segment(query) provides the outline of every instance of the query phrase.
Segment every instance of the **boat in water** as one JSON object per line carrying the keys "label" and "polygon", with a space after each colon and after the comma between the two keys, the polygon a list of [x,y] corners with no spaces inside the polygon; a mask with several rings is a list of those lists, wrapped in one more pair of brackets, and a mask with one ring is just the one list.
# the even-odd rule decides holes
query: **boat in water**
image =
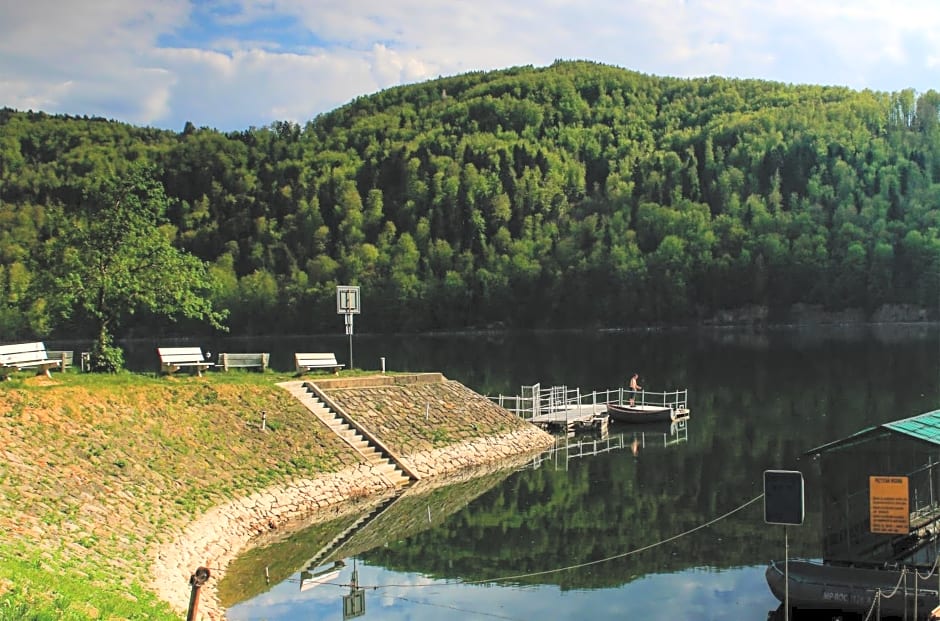
{"label": "boat in water", "polygon": [[672,407],[656,405],[632,405],[612,403],[607,403],[607,414],[613,422],[636,424],[647,423],[668,423],[677,420],[678,416],[676,411]]}
{"label": "boat in water", "polygon": [[[645,391],[622,394],[619,401],[606,402],[606,412],[612,422],[633,424],[656,423],[668,423],[689,418],[690,412],[687,406],[687,390],[676,390],[667,392],[653,392]],[[624,403],[624,397],[631,395],[630,401]]]}
{"label": "boat in water", "polygon": [[[791,560],[785,565],[783,561],[772,561],[764,574],[773,594],[782,602],[788,597],[791,609],[804,610],[829,610],[864,615],[880,610],[880,618],[887,616],[925,620],[938,605],[938,578],[936,572],[923,572],[914,568],[874,569],[834,565],[808,560]],[[786,587],[789,578],[788,594]]]}

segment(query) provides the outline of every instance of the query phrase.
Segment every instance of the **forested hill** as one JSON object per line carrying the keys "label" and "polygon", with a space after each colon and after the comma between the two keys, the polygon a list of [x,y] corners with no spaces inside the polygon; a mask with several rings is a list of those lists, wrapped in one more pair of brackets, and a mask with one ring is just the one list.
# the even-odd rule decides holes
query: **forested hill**
{"label": "forested hill", "polygon": [[751,80],[660,78],[588,62],[560,62],[548,67],[472,73],[386,90],[315,118],[303,127],[285,122],[228,134],[188,125],[179,133],[92,119],[0,110],[0,336],[52,331],[36,275],[57,219],[73,218],[84,192],[141,160],[151,162],[172,203],[167,213],[177,245],[211,264],[218,305],[229,309],[232,332],[340,330],[335,308],[336,284],[359,284],[364,298],[356,332],[503,326],[512,327],[620,326],[701,320],[721,310],[760,305],[777,314],[800,302],[835,310],[858,308],[871,312],[886,304],[911,304],[936,312],[940,289],[940,93],[882,93]]}

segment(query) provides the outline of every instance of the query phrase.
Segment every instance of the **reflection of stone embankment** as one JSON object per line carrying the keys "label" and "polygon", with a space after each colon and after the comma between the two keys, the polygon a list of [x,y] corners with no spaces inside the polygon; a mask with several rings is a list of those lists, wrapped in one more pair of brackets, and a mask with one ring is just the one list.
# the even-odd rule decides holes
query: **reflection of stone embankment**
{"label": "reflection of stone embankment", "polygon": [[325,556],[321,563],[330,562],[359,554],[384,545],[390,541],[403,540],[442,522],[483,494],[499,484],[511,474],[531,461],[531,455],[517,455],[505,461],[466,469],[462,471],[421,481],[407,490],[393,503],[360,528],[352,537]]}
{"label": "reflection of stone embankment", "polygon": [[[518,469],[531,463],[532,454],[514,456],[507,460],[466,469],[444,476],[424,480],[409,488],[379,511],[370,515],[368,520],[359,522],[359,517],[372,511],[373,506],[360,506],[356,514],[337,518],[328,511],[318,512],[302,525],[277,530],[276,535],[253,540],[251,550],[242,554],[228,566],[226,576],[219,586],[221,604],[226,607],[256,596],[300,571],[309,570],[364,553],[393,541],[403,540],[442,522],[497,485]],[[328,544],[343,536],[342,541],[333,547]],[[379,502],[388,502],[386,496]]]}
{"label": "reflection of stone embankment", "polygon": [[[316,382],[317,387],[385,445],[412,471],[423,479],[463,470],[478,465],[499,463],[545,449],[553,443],[553,437],[524,422],[473,391],[436,373],[405,376],[380,376],[372,378],[328,379]],[[383,468],[364,462],[344,470],[268,489],[210,510],[186,529],[177,542],[163,547],[152,569],[155,590],[181,611],[187,609],[189,592],[184,585],[198,565],[222,570],[250,543],[265,541],[272,531],[287,530],[317,513],[317,520],[338,519],[344,516],[357,515],[395,490]],[[200,611],[209,618],[221,618],[215,579],[201,590]]]}

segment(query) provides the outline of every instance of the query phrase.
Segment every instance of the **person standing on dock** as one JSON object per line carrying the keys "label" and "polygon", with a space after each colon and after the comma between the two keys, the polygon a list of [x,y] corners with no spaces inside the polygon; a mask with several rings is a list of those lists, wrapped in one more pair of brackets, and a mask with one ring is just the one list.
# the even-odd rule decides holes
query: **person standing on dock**
{"label": "person standing on dock", "polygon": [[634,373],[630,380],[629,387],[631,391],[631,395],[629,401],[630,406],[633,406],[635,403],[635,399],[638,394],[642,389],[642,385],[641,387],[638,383],[638,374]]}

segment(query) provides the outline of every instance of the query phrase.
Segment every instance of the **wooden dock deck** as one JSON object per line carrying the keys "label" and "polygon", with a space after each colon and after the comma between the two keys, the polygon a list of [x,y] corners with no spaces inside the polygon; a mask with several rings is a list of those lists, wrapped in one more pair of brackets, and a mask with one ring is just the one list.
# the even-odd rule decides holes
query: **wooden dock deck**
{"label": "wooden dock deck", "polygon": [[531,418],[530,422],[550,431],[558,431],[562,430],[571,433],[579,430],[592,429],[605,430],[608,423],[607,409],[606,404],[573,404],[546,412],[541,412]]}

